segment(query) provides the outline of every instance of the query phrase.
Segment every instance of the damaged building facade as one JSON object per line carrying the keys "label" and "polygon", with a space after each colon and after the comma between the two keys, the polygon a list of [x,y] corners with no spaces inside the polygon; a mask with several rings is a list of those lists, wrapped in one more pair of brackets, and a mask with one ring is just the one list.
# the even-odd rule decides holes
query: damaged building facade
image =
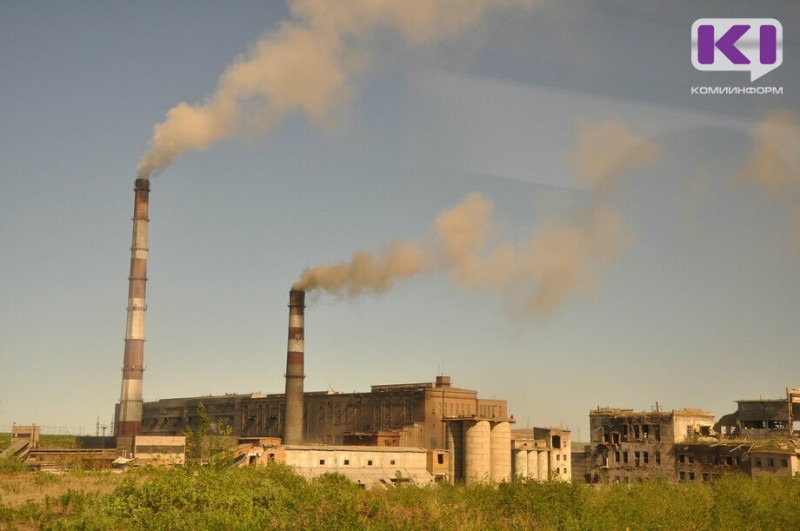
{"label": "damaged building facade", "polygon": [[800,419],[800,388],[787,388],[787,398],[771,400],[737,400],[738,410],[714,423],[714,413],[698,409],[640,412],[629,409],[599,408],[590,412],[591,444],[581,452],[572,453],[583,480],[591,483],[640,481],[655,475],[663,476],[673,481],[712,481],[725,473],[738,472],[753,476],[773,475],[793,477],[797,472],[800,441],[796,419]]}

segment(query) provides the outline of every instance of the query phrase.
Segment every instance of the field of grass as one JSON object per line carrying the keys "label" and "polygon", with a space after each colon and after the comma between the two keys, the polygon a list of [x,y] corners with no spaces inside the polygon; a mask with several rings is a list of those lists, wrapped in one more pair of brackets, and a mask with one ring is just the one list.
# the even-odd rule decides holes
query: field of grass
{"label": "field of grass", "polygon": [[284,465],[274,464],[264,468],[220,469],[191,467],[183,469],[139,469],[124,473],[72,471],[60,476],[41,473],[20,472],[0,474],[0,527],[110,529],[120,528],[229,529],[607,529],[796,529],[800,520],[800,481],[788,479],[755,480],[735,474],[711,484],[697,482],[675,485],[659,480],[633,485],[608,485],[597,488],[579,484],[514,482],[496,487],[485,485],[467,487],[442,484],[424,488],[404,485],[391,490],[362,490],[341,475],[328,475],[308,482]]}

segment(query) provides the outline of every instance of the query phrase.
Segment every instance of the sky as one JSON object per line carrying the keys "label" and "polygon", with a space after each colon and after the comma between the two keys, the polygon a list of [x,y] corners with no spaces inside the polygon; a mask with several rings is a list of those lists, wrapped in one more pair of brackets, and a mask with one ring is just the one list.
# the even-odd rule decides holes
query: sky
{"label": "sky", "polygon": [[[561,426],[588,440],[588,412],[597,406],[712,410],[718,417],[736,409],[735,399],[784,397],[786,386],[800,386],[800,14],[791,2],[518,1],[453,3],[281,2],[232,1],[54,2],[9,0],[0,4],[0,432],[15,424],[39,423],[46,432],[95,433],[96,424],[109,425],[120,392],[135,178],[143,172],[151,177],[144,400],[229,393],[283,393],[289,289],[302,279],[353,273],[331,284],[313,284],[306,312],[306,390],[367,390],[374,384],[424,382],[448,373],[454,385],[507,401],[518,426]],[[700,72],[691,65],[691,27],[697,18],[776,18],[783,26],[783,64],[753,82],[747,72]],[[692,87],[781,87],[781,94],[692,94]]]}

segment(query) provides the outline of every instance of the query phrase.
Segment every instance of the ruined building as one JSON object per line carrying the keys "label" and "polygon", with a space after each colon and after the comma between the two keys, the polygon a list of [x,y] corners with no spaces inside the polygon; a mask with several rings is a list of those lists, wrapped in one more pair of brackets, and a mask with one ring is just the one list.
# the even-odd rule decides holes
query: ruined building
{"label": "ruined building", "polygon": [[590,412],[591,449],[590,454],[591,481],[595,482],[605,478],[612,481],[627,482],[643,478],[656,473],[672,477],[675,469],[675,444],[710,436],[713,428],[714,420],[713,413],[697,409],[688,409],[668,411],[637,412],[630,409],[599,408]]}
{"label": "ruined building", "polygon": [[673,481],[711,481],[723,474],[736,471],[753,476],[772,475],[793,477],[799,470],[800,442],[798,427],[800,416],[800,388],[787,388],[787,398],[771,400],[738,400],[737,412],[724,416],[715,424],[713,413],[695,409],[688,409],[665,412],[638,412],[628,409],[599,408],[590,412],[591,444],[582,452],[573,453],[573,459],[584,480],[594,483],[604,481],[628,482],[646,479],[654,475],[661,475]]}

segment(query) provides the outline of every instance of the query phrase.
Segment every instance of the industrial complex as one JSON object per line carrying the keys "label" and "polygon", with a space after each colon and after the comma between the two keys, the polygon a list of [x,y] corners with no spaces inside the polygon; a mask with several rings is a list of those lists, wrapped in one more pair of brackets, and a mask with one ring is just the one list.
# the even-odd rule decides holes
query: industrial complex
{"label": "industrial complex", "polygon": [[303,476],[312,477],[331,472],[341,473],[363,486],[389,486],[401,482],[424,484],[435,482],[504,482],[516,477],[535,481],[636,482],[658,475],[674,481],[711,481],[727,472],[738,471],[752,476],[769,475],[793,476],[800,471],[800,388],[787,388],[785,398],[770,400],[739,400],[737,410],[715,421],[714,413],[700,409],[638,411],[607,407],[590,411],[590,444],[574,452],[570,430],[543,427],[517,428],[505,400],[480,398],[477,390],[454,387],[450,376],[440,374],[428,382],[380,384],[364,392],[305,391],[305,292],[295,287],[289,291],[285,387],[281,394],[252,393],[169,398],[143,402],[143,386],[148,237],[149,179],[135,180],[135,195],[125,342],[120,400],[114,408],[114,437],[86,441],[83,449],[61,451],[38,449],[39,428],[15,426],[11,445],[1,456],[26,459],[30,466],[42,468],[73,459],[91,459],[101,462],[182,465],[185,461],[188,434],[204,433],[224,439],[240,466],[264,466],[277,461],[288,464]]}

